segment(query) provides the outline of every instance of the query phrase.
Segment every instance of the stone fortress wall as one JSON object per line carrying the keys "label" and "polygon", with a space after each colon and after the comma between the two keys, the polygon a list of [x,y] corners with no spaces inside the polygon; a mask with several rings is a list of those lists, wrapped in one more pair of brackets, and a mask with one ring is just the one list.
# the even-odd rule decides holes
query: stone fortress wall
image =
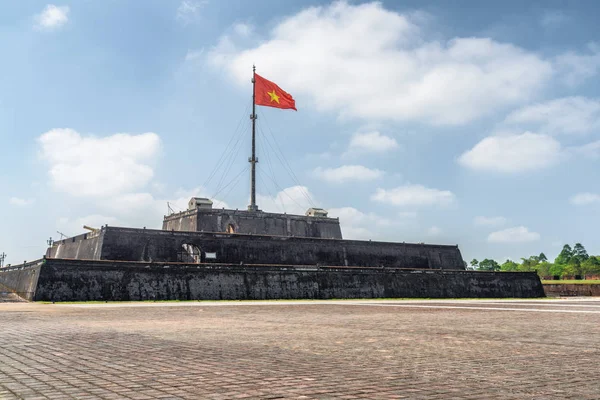
{"label": "stone fortress wall", "polygon": [[78,301],[101,300],[123,301],[146,300],[235,300],[369,298],[521,298],[544,297],[543,287],[536,273],[523,273],[382,268],[319,267],[294,266],[162,263],[46,259],[37,263],[0,270],[0,285],[24,288],[28,290],[29,300],[44,301]]}
{"label": "stone fortress wall", "polygon": [[212,262],[234,264],[321,265],[338,266],[358,266],[369,267],[443,269],[464,270],[465,266],[458,246],[328,239],[298,237],[173,231],[109,227],[104,227],[95,234],[84,235],[55,242],[45,255],[49,258],[65,258],[97,260],[164,262]]}
{"label": "stone fortress wall", "polygon": [[260,211],[256,212],[250,212],[243,210],[215,209],[211,208],[206,209],[196,208],[164,217],[162,229],[168,231],[223,232],[262,235],[268,235],[338,239],[342,239],[342,234],[338,218],[331,218],[327,217],[272,213]]}

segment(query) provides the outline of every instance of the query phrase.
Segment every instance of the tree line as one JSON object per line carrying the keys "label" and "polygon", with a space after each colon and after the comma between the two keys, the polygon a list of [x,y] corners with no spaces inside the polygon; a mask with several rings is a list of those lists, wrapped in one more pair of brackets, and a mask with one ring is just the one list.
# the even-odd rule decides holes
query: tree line
{"label": "tree line", "polygon": [[553,262],[548,261],[547,256],[543,253],[526,258],[522,258],[520,263],[508,259],[502,265],[492,259],[485,259],[481,262],[476,259],[471,260],[470,264],[473,269],[485,271],[533,271],[538,273],[542,277],[581,277],[587,275],[600,275],[600,256],[589,256],[584,246],[580,243],[576,243],[572,248],[568,243],[564,245],[562,250]]}

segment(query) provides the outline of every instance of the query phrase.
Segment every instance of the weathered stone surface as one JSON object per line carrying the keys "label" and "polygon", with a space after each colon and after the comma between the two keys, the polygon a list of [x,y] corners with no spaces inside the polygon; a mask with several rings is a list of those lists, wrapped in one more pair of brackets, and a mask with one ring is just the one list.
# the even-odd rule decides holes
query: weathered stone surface
{"label": "weathered stone surface", "polygon": [[0,303],[26,302],[26,300],[15,293],[7,287],[1,284],[0,285]]}
{"label": "weathered stone surface", "polygon": [[252,212],[241,210],[217,209],[193,209],[163,217],[163,230],[188,231],[227,232],[230,227],[234,233],[305,237],[339,239],[343,239],[338,218],[321,217],[263,212],[264,211]]}
{"label": "weathered stone surface", "polygon": [[46,255],[54,258],[77,259],[101,259],[102,243],[104,237],[103,232],[105,228],[102,229],[96,232],[84,234],[54,242],[52,247],[48,248]]}
{"label": "weathered stone surface", "polygon": [[0,283],[21,287],[34,285],[35,293],[30,297],[36,300],[57,301],[114,300],[221,299],[321,299],[342,298],[459,298],[544,297],[544,291],[536,273],[501,273],[470,271],[414,270],[371,268],[306,267],[251,265],[205,265],[47,259],[43,264],[24,268],[19,275],[14,275],[17,271],[0,272]]}
{"label": "weathered stone surface", "polygon": [[547,296],[600,296],[600,285],[596,284],[586,284],[582,283],[580,284],[545,284],[543,285],[545,292]]}
{"label": "weathered stone surface", "polygon": [[0,291],[8,291],[26,300],[33,300],[42,263],[42,260],[36,261],[24,264],[0,269]]}
{"label": "weathered stone surface", "polygon": [[221,263],[250,263],[296,265],[367,266],[372,267],[377,266],[401,268],[450,269],[464,269],[463,260],[458,246],[327,239],[295,237],[171,231],[110,227],[104,227],[96,236],[81,236],[56,242],[47,252],[48,258],[69,258],[98,260],[143,261],[166,262],[189,261],[183,245],[191,245],[198,249],[201,261],[206,261],[206,253],[213,253],[216,257],[213,261]]}

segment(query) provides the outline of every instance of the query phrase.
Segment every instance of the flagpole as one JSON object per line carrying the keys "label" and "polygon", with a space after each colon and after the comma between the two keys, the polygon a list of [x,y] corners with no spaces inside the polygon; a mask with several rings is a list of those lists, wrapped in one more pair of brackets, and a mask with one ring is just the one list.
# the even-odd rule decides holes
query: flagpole
{"label": "flagpole", "polygon": [[256,204],[256,164],[258,161],[255,154],[256,149],[255,140],[255,123],[257,118],[255,110],[255,85],[256,81],[255,76],[255,65],[253,65],[253,75],[252,79],[253,87],[252,101],[253,99],[252,110],[252,114],[250,117],[252,121],[252,155],[249,161],[251,164],[251,198],[250,204],[248,207],[248,211],[258,211],[258,207]]}

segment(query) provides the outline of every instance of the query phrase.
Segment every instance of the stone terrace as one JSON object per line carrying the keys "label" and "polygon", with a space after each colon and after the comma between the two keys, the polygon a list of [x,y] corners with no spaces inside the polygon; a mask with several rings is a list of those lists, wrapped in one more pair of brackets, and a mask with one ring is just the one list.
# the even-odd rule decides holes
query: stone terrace
{"label": "stone terrace", "polygon": [[307,399],[515,399],[520,398],[553,399],[599,399],[600,392],[600,299],[571,300],[405,301],[326,301],[139,303],[64,305],[17,303],[0,303],[0,399],[240,399],[302,398]]}

